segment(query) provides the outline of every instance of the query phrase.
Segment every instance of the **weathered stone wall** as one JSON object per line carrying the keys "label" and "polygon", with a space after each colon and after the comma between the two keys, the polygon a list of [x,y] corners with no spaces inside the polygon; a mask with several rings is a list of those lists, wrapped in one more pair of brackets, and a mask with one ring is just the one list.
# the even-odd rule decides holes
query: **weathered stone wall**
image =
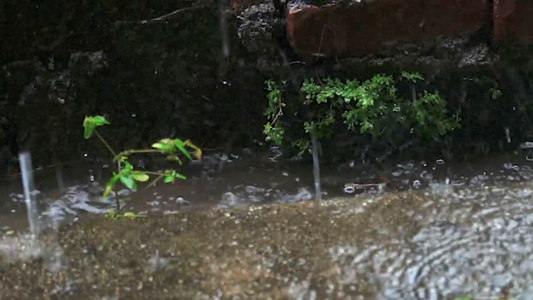
{"label": "weathered stone wall", "polygon": [[[526,0],[397,0],[315,1],[291,1],[283,3],[276,1],[263,1],[261,5],[269,5],[273,8],[283,4],[286,14],[285,19],[288,38],[294,51],[303,57],[357,57],[384,51],[410,43],[432,40],[442,37],[453,37],[459,35],[468,35],[477,42],[481,39],[487,42],[495,41],[516,43],[522,45],[533,44],[533,22],[530,17],[533,13],[533,2]],[[258,5],[258,1],[232,0],[233,7],[239,11],[245,11],[251,7]]]}
{"label": "weathered stone wall", "polygon": [[100,145],[95,141],[83,141],[81,123],[88,114],[105,114],[113,124],[102,130],[116,148],[148,147],[157,139],[169,136],[187,138],[206,148],[219,148],[232,139],[242,146],[261,134],[262,106],[256,105],[264,100],[263,79],[249,63],[237,35],[234,16],[226,12],[228,56],[223,51],[220,12],[215,1],[81,1],[34,2],[22,0],[5,3],[0,10],[0,139],[0,174],[11,164],[16,172],[16,156],[18,151],[25,148],[31,150],[36,166],[82,157],[85,152],[91,157],[99,156]]}
{"label": "weathered stone wall", "polygon": [[[374,72],[421,71],[428,77],[427,85],[447,87],[451,104],[479,109],[489,95],[478,88],[501,88],[509,101],[501,111],[524,112],[529,119],[528,102],[533,90],[533,65],[528,47],[533,41],[533,2],[525,0],[413,0],[333,1],[231,0],[229,5],[202,0],[178,1],[160,0],[156,1],[38,2],[24,0],[7,2],[0,11],[0,172],[14,159],[21,148],[33,149],[37,164],[60,160],[95,149],[81,139],[81,121],[86,114],[106,114],[114,125],[105,132],[115,138],[117,147],[142,147],[163,136],[178,136],[192,139],[203,147],[219,147],[230,140],[241,139],[243,146],[254,138],[262,139],[263,110],[265,102],[264,79],[300,81],[308,76],[370,77]],[[506,118],[516,120],[516,129],[525,120],[522,115]],[[498,114],[483,119],[492,123]],[[225,39],[220,27],[228,28]],[[476,87],[472,82],[485,82]]]}

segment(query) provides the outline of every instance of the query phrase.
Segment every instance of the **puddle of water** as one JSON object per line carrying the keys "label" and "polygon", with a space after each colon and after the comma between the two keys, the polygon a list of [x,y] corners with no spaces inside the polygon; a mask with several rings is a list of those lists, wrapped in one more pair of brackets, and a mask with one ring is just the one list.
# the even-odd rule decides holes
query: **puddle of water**
{"label": "puddle of water", "polygon": [[[278,148],[265,153],[252,153],[249,149],[227,156],[216,154],[205,157],[202,161],[186,166],[182,171],[189,179],[172,184],[159,184],[155,187],[132,193],[125,189],[119,191],[125,211],[150,214],[167,214],[179,211],[215,208],[240,207],[248,205],[275,203],[290,203],[313,199],[316,183],[311,165],[296,161],[284,162]],[[357,164],[353,161],[334,166],[323,166],[321,180],[322,194],[327,198],[353,194],[379,194],[385,191],[417,190],[427,188],[434,190],[444,190],[460,186],[476,187],[491,184],[506,184],[533,179],[533,169],[527,159],[514,155],[483,160],[477,163],[450,164],[441,159],[430,162],[404,162],[379,169]],[[93,163],[82,163],[72,166],[61,167],[63,181],[57,182],[57,168],[49,168],[35,171],[36,197],[42,214],[57,221],[71,221],[92,213],[104,213],[115,208],[114,195],[101,199],[105,180],[103,175],[111,172],[107,169]],[[5,230],[26,228],[27,223],[22,221],[26,210],[19,177],[15,177],[0,180],[0,208],[0,227]],[[220,172],[221,161],[225,165]]]}
{"label": "puddle of water", "polygon": [[[429,162],[403,162],[378,170],[350,163],[322,169],[322,188],[327,197],[350,196],[341,202],[321,201],[323,208],[316,216],[309,210],[309,216],[290,220],[295,232],[303,241],[308,237],[296,232],[301,227],[311,239],[329,241],[316,245],[317,252],[323,246],[336,271],[335,293],[346,295],[361,295],[361,289],[378,299],[451,299],[471,294],[478,299],[492,299],[508,293],[517,299],[531,299],[532,292],[528,290],[533,282],[533,200],[533,171],[528,160],[515,156],[505,156],[474,163],[451,164],[440,160]],[[281,163],[276,150],[263,155],[236,155],[226,158],[215,155],[206,157],[203,162],[189,165],[183,172],[190,178],[173,185],[159,185],[153,189],[131,193],[126,190],[120,191],[126,210],[141,213],[162,215],[189,210],[226,208],[273,203],[291,203],[313,199],[314,178],[310,166],[297,161]],[[79,179],[65,182],[65,190],[61,192],[50,174],[36,172],[36,183],[40,192],[36,195],[44,213],[56,220],[75,220],[114,209],[114,198],[101,199],[103,181],[93,180],[85,166],[73,170],[66,178]],[[2,207],[0,227],[5,236],[0,245],[0,251],[5,260],[30,260],[36,257],[52,257],[47,263],[49,270],[60,270],[69,267],[56,243],[43,245],[40,241],[30,241],[13,233],[17,226],[27,226],[27,222],[16,222],[26,219],[24,198],[14,183],[2,185],[2,196],[7,195]],[[323,297],[328,292],[316,288],[316,284],[306,278],[292,278],[285,287],[290,297]],[[352,233],[343,229],[337,234],[346,236],[338,240],[317,238],[312,235],[318,228],[308,227],[313,222],[326,226],[324,218],[329,222],[343,224],[356,220]],[[173,262],[156,248],[147,259],[149,272],[155,273]],[[311,256],[293,257],[290,251],[277,253],[287,261],[314,261]],[[264,223],[245,225],[251,237],[257,237],[253,230],[267,230]],[[235,219],[236,227],[255,218]],[[225,161],[223,171],[217,173],[221,159]],[[218,227],[205,227],[207,236]],[[236,236],[231,232],[219,232],[210,237],[226,234]],[[327,230],[334,237],[337,233],[332,228]],[[246,247],[253,247],[254,240],[250,240]],[[230,230],[225,224],[220,230]],[[347,192],[346,185],[354,188]],[[22,248],[29,251],[13,251]]]}

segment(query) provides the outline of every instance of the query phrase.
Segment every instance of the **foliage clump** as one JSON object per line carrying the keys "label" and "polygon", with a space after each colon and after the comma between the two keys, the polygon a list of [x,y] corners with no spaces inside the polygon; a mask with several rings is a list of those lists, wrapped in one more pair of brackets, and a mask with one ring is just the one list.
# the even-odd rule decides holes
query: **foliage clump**
{"label": "foliage clump", "polygon": [[420,93],[416,91],[418,83],[424,80],[422,74],[403,72],[397,79],[390,75],[378,74],[369,79],[364,81],[327,78],[323,80],[306,79],[298,90],[303,96],[294,101],[289,102],[285,98],[287,85],[274,82],[270,80],[266,82],[268,105],[265,112],[268,122],[264,127],[264,132],[267,136],[267,140],[280,145],[286,140],[290,141],[292,146],[297,147],[301,154],[310,150],[310,143],[308,138],[301,138],[301,131],[294,136],[286,136],[290,128],[294,128],[296,123],[307,133],[314,132],[318,139],[322,139],[332,137],[341,124],[349,131],[371,135],[374,140],[386,137],[394,137],[400,130],[406,130],[410,132],[411,136],[423,139],[438,138],[460,127],[458,114],[449,114],[447,104],[438,91],[431,92],[424,90]]}
{"label": "foliage clump", "polygon": [[[174,183],[175,179],[186,179],[186,177],[173,169],[167,170],[161,173],[141,170],[135,170],[128,157],[133,154],[144,153],[159,153],[165,155],[167,160],[177,162],[180,166],[182,163],[181,155],[189,160],[193,159],[187,148],[194,150],[193,154],[196,159],[200,159],[202,155],[202,150],[188,140],[184,141],[178,138],[172,139],[168,138],[162,139],[152,145],[152,149],[136,149],[126,150],[119,153],[115,152],[109,144],[97,130],[98,127],[110,124],[103,116],[88,116],[83,120],[84,134],[84,138],[88,139],[95,135],[105,146],[113,156],[113,160],[116,164],[116,169],[107,183],[102,197],[106,197],[116,188],[116,183],[120,181],[125,187],[133,191],[137,190],[137,182],[146,182],[150,179],[150,175],[156,176],[147,187],[154,185],[161,179],[166,183]],[[116,213],[109,215],[114,219],[120,217],[117,212],[120,210],[120,202],[118,197],[118,193],[115,193],[116,201]],[[135,216],[131,213],[125,213],[123,217],[130,217]]]}

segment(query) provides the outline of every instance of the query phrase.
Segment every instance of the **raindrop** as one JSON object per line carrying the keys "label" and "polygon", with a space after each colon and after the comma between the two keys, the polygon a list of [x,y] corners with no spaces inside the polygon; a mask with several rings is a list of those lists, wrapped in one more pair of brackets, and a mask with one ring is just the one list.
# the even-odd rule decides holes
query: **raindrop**
{"label": "raindrop", "polygon": [[88,153],[84,153],[83,155],[84,157],[88,157]]}
{"label": "raindrop", "polygon": [[509,128],[507,127],[506,126],[505,131],[507,143],[511,143],[510,132]]}
{"label": "raindrop", "polygon": [[289,175],[289,173],[285,171],[283,173],[282,171],[282,175],[285,177],[288,177]]}
{"label": "raindrop", "polygon": [[132,113],[131,116],[133,118],[137,117],[136,116],[136,113]]}
{"label": "raindrop", "polygon": [[436,162],[437,164],[441,165],[445,163],[446,162],[442,159],[437,159]]}

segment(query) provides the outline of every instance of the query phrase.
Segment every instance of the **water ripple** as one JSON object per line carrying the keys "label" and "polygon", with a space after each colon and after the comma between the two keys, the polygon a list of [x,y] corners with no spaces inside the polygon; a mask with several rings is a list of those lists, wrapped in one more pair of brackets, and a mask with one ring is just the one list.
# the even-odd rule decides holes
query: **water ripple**
{"label": "water ripple", "polygon": [[330,248],[330,255],[341,267],[344,284],[352,284],[358,280],[373,282],[379,299],[449,299],[470,294],[477,299],[493,299],[502,295],[502,291],[507,290],[518,299],[526,299],[533,277],[533,232],[531,228],[533,221],[533,203],[529,186],[522,188],[485,188],[457,190],[444,199],[430,193],[425,194],[424,205],[419,206],[411,215],[416,217],[420,228],[413,235],[400,238],[381,238],[367,241],[357,246],[350,245]]}

